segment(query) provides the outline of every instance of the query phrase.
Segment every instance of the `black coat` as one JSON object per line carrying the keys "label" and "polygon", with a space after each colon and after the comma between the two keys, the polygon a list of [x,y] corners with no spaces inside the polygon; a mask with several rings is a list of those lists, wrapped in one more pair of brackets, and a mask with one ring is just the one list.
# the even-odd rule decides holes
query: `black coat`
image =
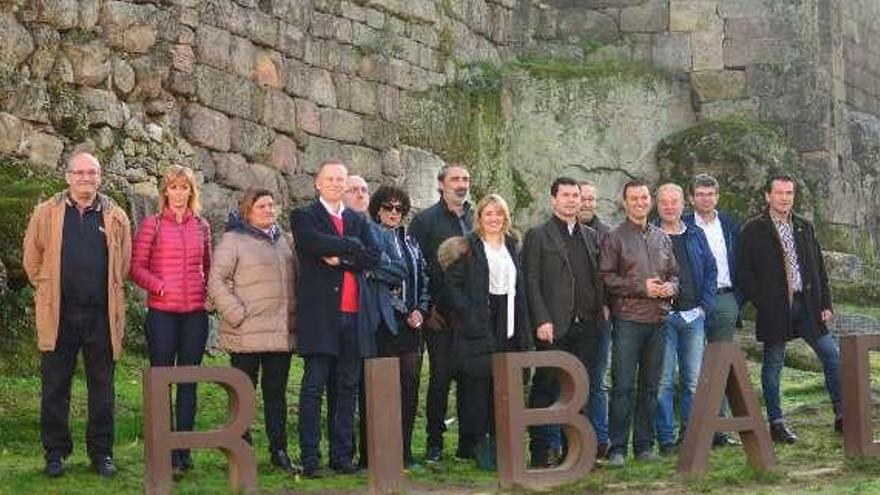
{"label": "black coat", "polygon": [[737,280],[746,300],[751,302],[757,310],[756,335],[758,341],[769,343],[784,342],[799,337],[816,337],[824,334],[828,331],[821,318],[822,309],[832,309],[831,295],[821,250],[812,224],[802,217],[792,214],[793,229],[800,270],[804,300],[809,314],[809,322],[805,328],[794,329],[789,308],[787,275],[784,267],[785,257],[780,239],[769,213],[765,212],[747,222],[740,233],[737,260]]}
{"label": "black coat", "polygon": [[[343,236],[338,235],[324,206],[317,200],[311,204],[292,211],[290,215],[291,230],[294,236],[300,271],[297,290],[297,339],[300,355],[321,354],[339,355],[339,337],[340,303],[344,271],[357,272],[359,285],[364,283],[363,270],[376,269],[381,257],[363,215],[348,209],[343,210]],[[359,325],[359,336],[362,354],[370,355],[369,348],[375,336],[364,334],[368,325]],[[320,259],[327,256],[338,256],[341,261],[341,266],[330,266]]]}
{"label": "black coat", "polygon": [[514,315],[514,336],[503,343],[499,341],[498,330],[490,320],[489,291],[489,270],[483,241],[473,232],[466,237],[454,237],[443,243],[438,250],[438,260],[445,273],[452,313],[453,343],[453,362],[455,368],[471,376],[480,377],[491,377],[491,355],[496,352],[526,350],[529,346],[525,323],[523,279],[515,240],[509,237],[505,239],[506,246],[517,269],[517,278]]}
{"label": "black coat", "polygon": [[[554,327],[554,341],[562,339],[569,329],[575,311],[575,279],[568,256],[568,249],[560,231],[555,216],[529,230],[525,237],[522,256],[525,275],[525,283],[529,320],[535,327],[530,329],[530,333],[535,332],[537,327],[545,323],[552,323]],[[603,286],[599,278],[599,257],[598,234],[591,228],[581,224],[581,232],[590,263],[590,271],[593,275],[592,283],[598,305],[595,321],[600,324],[604,319],[603,305],[605,299]]]}

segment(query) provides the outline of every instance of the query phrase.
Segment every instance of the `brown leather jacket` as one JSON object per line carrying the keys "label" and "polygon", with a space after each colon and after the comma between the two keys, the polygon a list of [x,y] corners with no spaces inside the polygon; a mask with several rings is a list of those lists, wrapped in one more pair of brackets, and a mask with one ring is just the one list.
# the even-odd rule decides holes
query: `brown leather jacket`
{"label": "brown leather jacket", "polygon": [[665,233],[657,227],[649,224],[644,228],[627,219],[609,232],[603,239],[600,260],[600,276],[604,284],[609,300],[612,315],[616,318],[642,323],[663,323],[671,306],[671,299],[648,298],[646,287],[646,279],[655,278],[674,283],[677,292],[678,280],[678,266],[676,262],[671,241]]}

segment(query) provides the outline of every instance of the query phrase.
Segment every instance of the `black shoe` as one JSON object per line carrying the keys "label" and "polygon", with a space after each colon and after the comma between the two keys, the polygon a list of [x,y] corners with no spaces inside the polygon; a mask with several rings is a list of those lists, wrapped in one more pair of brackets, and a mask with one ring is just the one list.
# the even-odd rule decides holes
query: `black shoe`
{"label": "black shoe", "polygon": [[770,424],[771,439],[776,443],[789,444],[793,444],[797,442],[798,438],[796,434],[781,422],[777,423]]}
{"label": "black shoe", "polygon": [[610,446],[609,443],[598,443],[597,448],[596,459],[605,459],[608,455]]}
{"label": "black shoe", "polygon": [[325,475],[321,470],[317,462],[304,462],[302,469],[302,477],[310,479],[317,479],[321,478]]}
{"label": "black shoe", "polygon": [[282,449],[279,449],[272,452],[270,456],[270,460],[272,465],[290,474],[299,474],[303,471],[300,467],[295,465],[290,459],[286,451]]}
{"label": "black shoe", "polygon": [[338,463],[332,466],[333,472],[334,470],[337,474],[346,475],[351,475],[359,473],[360,469],[356,465],[349,461],[343,461],[345,462]]}
{"label": "black shoe", "polygon": [[471,460],[475,459],[474,447],[466,448],[459,448],[456,450],[455,457],[459,459],[466,460]]}
{"label": "black shoe", "polygon": [[735,438],[725,433],[716,433],[713,437],[712,447],[719,447],[740,446],[741,442]]}
{"label": "black shoe", "polygon": [[443,449],[442,446],[429,446],[425,455],[425,461],[430,463],[431,462],[439,462],[442,458]]}
{"label": "black shoe", "polygon": [[60,476],[64,474],[65,468],[64,459],[61,457],[53,457],[46,459],[45,474],[51,478],[55,478]]}
{"label": "black shoe", "polygon": [[662,457],[668,457],[674,455],[678,452],[678,447],[675,443],[669,442],[671,443],[664,443],[659,446],[659,455]]}
{"label": "black shoe", "polygon": [[111,456],[99,456],[92,459],[92,467],[101,478],[109,478],[113,477],[117,474],[117,470],[113,463]]}
{"label": "black shoe", "polygon": [[834,431],[837,433],[843,433],[843,419],[844,418],[840,417],[835,419],[834,424]]}

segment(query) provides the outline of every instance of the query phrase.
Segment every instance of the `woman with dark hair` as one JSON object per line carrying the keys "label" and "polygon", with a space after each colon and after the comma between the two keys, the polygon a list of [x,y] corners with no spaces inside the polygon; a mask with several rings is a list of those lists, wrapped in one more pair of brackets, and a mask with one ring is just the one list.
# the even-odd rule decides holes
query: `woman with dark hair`
{"label": "woman with dark hair", "polygon": [[491,355],[497,352],[515,352],[528,348],[523,323],[523,295],[517,242],[512,234],[510,213],[505,200],[497,194],[489,194],[478,203],[475,213],[474,232],[464,237],[453,237],[443,242],[438,249],[438,263],[445,272],[444,278],[448,286],[450,300],[457,316],[453,323],[453,362],[459,373],[459,383],[462,388],[460,418],[461,443],[456,456],[462,458],[475,458],[482,469],[494,469],[493,392],[492,386]]}
{"label": "woman with dark hair", "polygon": [[369,211],[371,218],[382,227],[391,232],[389,248],[405,263],[406,275],[400,285],[383,285],[378,295],[379,301],[380,323],[376,333],[378,357],[398,357],[400,361],[401,404],[402,408],[404,464],[408,467],[412,465],[411,441],[418,400],[418,394],[421,364],[421,339],[420,330],[429,310],[429,301],[425,262],[417,242],[407,234],[401,220],[409,213],[410,200],[406,192],[399,188],[391,186],[382,186],[375,191],[370,200]]}
{"label": "woman with dark hair", "polygon": [[[131,271],[131,279],[148,293],[147,301],[148,311],[145,326],[151,366],[200,365],[202,360],[208,333],[208,320],[206,310],[206,283],[211,261],[211,236],[209,223],[200,216],[199,192],[193,172],[189,167],[174,165],[164,171],[159,190],[158,213],[143,220],[134,238]],[[174,425],[175,431],[192,431],[196,412],[196,385],[192,383],[181,383],[176,386]],[[176,478],[191,469],[192,463],[189,450],[175,450],[172,454],[172,467]]]}
{"label": "woman with dark hair", "polygon": [[281,231],[276,221],[276,207],[272,193],[265,189],[249,189],[242,197],[238,213],[230,214],[227,227],[215,253],[208,286],[209,294],[222,319],[220,334],[221,347],[230,353],[232,366],[246,372],[256,388],[262,370],[262,393],[264,404],[264,415],[272,465],[294,475],[301,470],[291,462],[287,452],[287,407],[286,396],[291,357],[295,344],[296,279],[298,272],[298,262],[294,252],[292,239]]}

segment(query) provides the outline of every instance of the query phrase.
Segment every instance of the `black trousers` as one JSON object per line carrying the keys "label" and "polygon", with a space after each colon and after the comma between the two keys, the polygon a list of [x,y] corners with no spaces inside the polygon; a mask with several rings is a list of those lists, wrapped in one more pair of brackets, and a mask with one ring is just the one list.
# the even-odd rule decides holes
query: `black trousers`
{"label": "black trousers", "polygon": [[[443,447],[443,435],[446,430],[445,422],[447,413],[449,393],[453,380],[459,381],[457,375],[453,370],[452,356],[453,338],[452,329],[448,327],[438,331],[426,330],[424,334],[429,360],[429,380],[427,396],[426,419],[427,447]],[[461,393],[461,386],[456,386],[456,392],[457,416],[460,421],[462,400]],[[461,432],[459,432],[459,443],[461,443]]]}
{"label": "black trousers", "polygon": [[[203,310],[185,313],[174,313],[150,308],[147,315],[146,332],[151,366],[183,366],[200,365],[204,354],[208,331],[208,322],[207,313]],[[197,403],[195,383],[177,383],[176,388],[176,397],[173,414],[175,431],[191,431],[194,425]],[[177,450],[172,461],[173,465],[179,464],[179,456],[189,457],[189,450]]]}
{"label": "black trousers", "polygon": [[[422,359],[417,340],[414,348],[403,348],[395,343],[395,338],[391,334],[384,322],[377,331],[377,345],[378,357],[397,357],[399,361],[399,373],[401,393],[401,405],[403,448],[403,461],[405,465],[412,464],[412,437],[418,404],[418,397]],[[358,447],[360,459],[359,464],[366,466],[368,462],[368,456],[366,424],[366,417],[365,382],[362,376],[359,404],[359,438]],[[408,328],[403,320],[398,320],[398,327],[400,332],[414,332]]]}
{"label": "black trousers", "polygon": [[62,305],[59,329],[55,350],[42,353],[41,362],[42,387],[41,400],[41,435],[46,459],[69,456],[73,449],[69,426],[71,384],[79,351],[82,350],[88,391],[88,420],[86,434],[87,451],[90,458],[101,456],[112,456],[114,437],[114,405],[115,401],[114,378],[115,365],[112,354],[107,307],[72,307]]}
{"label": "black trousers", "polygon": [[[255,388],[261,384],[264,413],[264,417],[270,452],[281,450],[287,451],[287,404],[286,395],[292,352],[262,352],[260,353],[230,353],[231,365],[247,374],[250,378]],[[262,369],[262,381],[259,376]]]}

